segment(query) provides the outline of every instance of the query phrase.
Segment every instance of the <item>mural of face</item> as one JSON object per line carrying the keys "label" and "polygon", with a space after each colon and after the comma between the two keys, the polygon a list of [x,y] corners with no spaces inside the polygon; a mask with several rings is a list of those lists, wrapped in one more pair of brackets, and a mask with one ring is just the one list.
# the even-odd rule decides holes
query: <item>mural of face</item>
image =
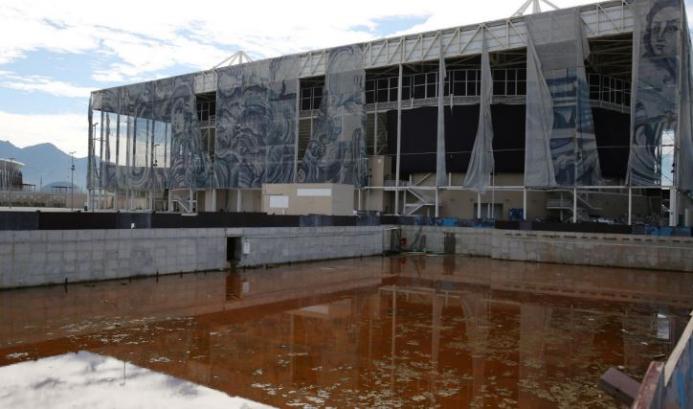
{"label": "mural of face", "polygon": [[648,48],[651,54],[655,56],[662,56],[666,57],[676,55],[677,51],[678,19],[678,10],[673,4],[669,4],[662,7],[654,7],[648,16],[647,32],[648,40]]}

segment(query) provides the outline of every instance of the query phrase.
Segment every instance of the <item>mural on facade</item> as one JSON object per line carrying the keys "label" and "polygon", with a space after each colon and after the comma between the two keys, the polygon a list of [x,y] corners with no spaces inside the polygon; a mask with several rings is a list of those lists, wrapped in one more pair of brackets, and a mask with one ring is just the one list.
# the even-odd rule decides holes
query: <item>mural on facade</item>
{"label": "mural on facade", "polygon": [[323,99],[314,128],[300,167],[298,178],[298,182],[317,183],[327,182],[365,186],[367,177],[367,162],[365,143],[365,71],[363,67],[363,54],[360,46],[354,45],[329,50]]}
{"label": "mural on facade", "polygon": [[634,18],[634,49],[633,72],[634,83],[631,107],[631,145],[628,169],[628,183],[634,186],[649,186],[660,185],[664,176],[665,184],[670,184],[673,175],[662,175],[662,137],[667,136],[673,139],[677,126],[677,87],[679,79],[679,66],[678,49],[682,19],[682,5],[680,0],[644,0],[634,2],[632,6]]}
{"label": "mural on facade", "polygon": [[590,52],[582,28],[583,23],[578,10],[574,9],[532,16],[528,20],[528,42],[527,139],[525,171],[527,185],[541,187],[566,186],[592,186],[602,184],[598,153],[589,97],[589,85],[587,81],[584,62]]}
{"label": "mural on facade", "polygon": [[216,187],[235,188],[261,187],[263,183],[290,183],[293,179],[294,148],[296,129],[296,109],[298,66],[296,57],[283,57],[219,70],[217,76],[217,141],[215,151],[215,171]]}

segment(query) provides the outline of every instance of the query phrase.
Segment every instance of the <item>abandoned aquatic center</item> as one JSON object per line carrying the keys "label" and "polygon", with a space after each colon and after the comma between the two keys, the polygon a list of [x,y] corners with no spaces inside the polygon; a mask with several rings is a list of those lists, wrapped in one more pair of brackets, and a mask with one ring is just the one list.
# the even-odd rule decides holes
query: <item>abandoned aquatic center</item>
{"label": "abandoned aquatic center", "polygon": [[690,40],[683,0],[613,1],[460,27],[254,61],[238,59],[240,63],[191,74],[92,92],[89,116],[89,204],[92,209],[177,211],[187,213],[206,211],[264,212],[282,214],[377,212],[382,214],[571,222],[594,221],[629,224],[681,225],[692,221],[687,218],[693,186],[693,141],[691,131]]}
{"label": "abandoned aquatic center", "polygon": [[[0,301],[9,315],[0,328],[0,376],[35,358],[61,369],[69,360],[105,362],[96,353],[124,360],[109,362],[126,381],[126,365],[133,364],[278,406],[301,406],[288,394],[316,393],[326,406],[352,406],[357,399],[368,406],[462,407],[477,404],[534,407],[623,404],[638,408],[689,407],[693,394],[693,319],[688,315],[693,301],[693,120],[690,34],[683,0],[621,0],[547,12],[255,61],[238,52],[233,63],[205,71],[92,92],[89,107],[87,199],[85,211],[1,211],[0,221]],[[20,165],[13,163],[1,177],[21,183]],[[26,389],[9,382],[2,402]]]}

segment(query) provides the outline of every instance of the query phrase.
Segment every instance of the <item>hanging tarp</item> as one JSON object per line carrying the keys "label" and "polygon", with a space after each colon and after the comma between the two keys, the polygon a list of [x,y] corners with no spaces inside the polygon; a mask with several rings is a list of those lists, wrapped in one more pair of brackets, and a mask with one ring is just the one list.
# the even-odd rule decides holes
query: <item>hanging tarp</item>
{"label": "hanging tarp", "polygon": [[294,179],[295,146],[297,135],[297,108],[299,67],[299,59],[293,56],[271,59],[270,68],[269,99],[270,113],[269,129],[266,140],[264,183],[291,183]]}
{"label": "hanging tarp", "polygon": [[681,59],[681,98],[679,106],[679,117],[677,135],[680,140],[678,158],[687,158],[676,163],[677,179],[678,188],[685,192],[689,193],[693,191],[693,150],[693,131],[692,127],[693,115],[693,103],[692,99],[693,91],[693,75],[691,62],[693,50],[685,12],[685,4],[680,1],[681,14],[683,17],[680,27],[679,36],[682,46]]}
{"label": "hanging tarp", "polygon": [[597,186],[602,184],[602,179],[591,105],[590,98],[590,88],[586,73],[585,62],[588,58],[590,53],[589,45],[579,9],[574,10],[577,31],[575,40],[577,48],[576,59],[576,148],[575,170],[576,174],[575,184],[579,186]]}
{"label": "hanging tarp", "polygon": [[553,103],[550,90],[542,74],[542,65],[537,54],[532,35],[529,31],[527,37],[526,101],[524,182],[526,186],[535,187],[550,187],[556,184],[550,144],[553,125]]}
{"label": "hanging tarp", "polygon": [[493,94],[493,83],[486,37],[486,29],[484,29],[482,42],[481,73],[480,104],[478,125],[468,169],[465,175],[464,186],[469,187],[479,192],[484,192],[490,184],[491,174],[494,168],[494,162],[492,146],[493,142],[493,127],[491,111],[491,105]]}
{"label": "hanging tarp", "polygon": [[587,185],[598,185],[601,180],[589,98],[589,91],[584,68],[584,60],[588,49],[582,29],[579,11],[572,9],[531,16],[527,17],[527,89],[525,185],[535,187],[545,187]]}
{"label": "hanging tarp", "polygon": [[241,151],[236,143],[237,127],[243,107],[243,66],[237,65],[217,70],[216,122],[216,137],[214,170],[215,186],[219,188],[239,188],[239,173],[241,161]]}
{"label": "hanging tarp", "polygon": [[662,139],[664,135],[673,137],[677,129],[679,70],[679,45],[681,38],[683,7],[680,0],[639,0],[632,3],[634,29],[633,34],[633,62],[631,108],[631,143],[628,170],[628,184],[632,186],[656,186],[662,184],[662,158],[661,151]]}
{"label": "hanging tarp", "polygon": [[294,147],[296,130],[296,105],[298,66],[296,57],[286,57],[225,68],[217,72],[217,109],[215,163],[216,186],[230,188],[252,188],[261,187],[263,183],[290,183],[293,178]]}
{"label": "hanging tarp", "polygon": [[331,49],[328,54],[323,99],[314,128],[299,169],[298,181],[309,183],[329,183],[352,184],[356,186],[365,186],[367,175],[367,161],[365,143],[365,71],[363,67],[363,53],[360,46],[354,45]]}
{"label": "hanging tarp", "polygon": [[446,73],[446,68],[444,54],[441,37],[438,78],[437,101],[437,120],[436,157],[436,187],[445,186],[449,183],[446,170],[446,157],[445,134],[445,101],[444,97]]}

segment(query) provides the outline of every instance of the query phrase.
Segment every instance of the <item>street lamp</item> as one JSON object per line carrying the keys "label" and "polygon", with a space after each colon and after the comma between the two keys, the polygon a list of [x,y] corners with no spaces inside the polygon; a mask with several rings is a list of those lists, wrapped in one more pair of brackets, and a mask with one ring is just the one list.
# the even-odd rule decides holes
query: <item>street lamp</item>
{"label": "street lamp", "polygon": [[72,151],[69,153],[71,157],[71,168],[70,166],[71,172],[71,187],[70,185],[71,193],[71,201],[70,206],[71,210],[74,210],[74,174],[75,168],[74,159],[74,155],[77,151]]}

